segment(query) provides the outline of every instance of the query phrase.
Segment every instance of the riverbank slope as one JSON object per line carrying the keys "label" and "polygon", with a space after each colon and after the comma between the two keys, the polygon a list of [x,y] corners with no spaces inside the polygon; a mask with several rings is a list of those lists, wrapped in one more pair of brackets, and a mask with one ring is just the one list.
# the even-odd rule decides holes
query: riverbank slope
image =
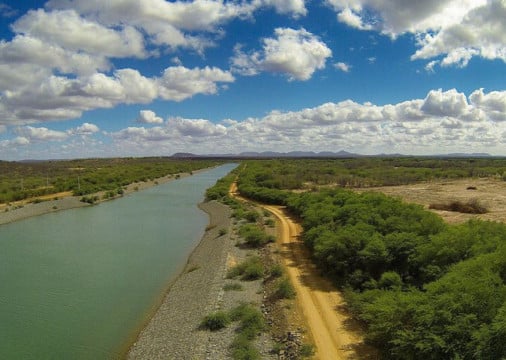
{"label": "riverbank slope", "polygon": [[[218,307],[223,294],[223,286],[226,270],[227,256],[232,244],[229,240],[229,230],[231,226],[230,209],[226,206],[215,201],[201,203],[199,207],[210,215],[210,222],[200,243],[191,254],[183,271],[171,285],[156,313],[141,332],[137,339],[128,352],[126,359],[206,359],[217,345],[210,342],[209,332],[197,329],[199,324],[204,316]],[[220,234],[221,229],[227,229],[227,235]]]}

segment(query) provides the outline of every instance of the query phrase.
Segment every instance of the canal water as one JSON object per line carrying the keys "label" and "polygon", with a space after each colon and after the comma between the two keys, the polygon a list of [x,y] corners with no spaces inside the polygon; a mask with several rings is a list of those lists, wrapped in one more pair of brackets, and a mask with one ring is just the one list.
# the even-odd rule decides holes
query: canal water
{"label": "canal water", "polygon": [[234,164],[228,164],[95,206],[54,213],[0,226],[0,359],[111,359],[117,357],[122,346],[141,324],[169,283],[182,268],[188,256],[203,234],[208,221],[208,216],[196,207],[203,199],[205,190],[234,168]]}

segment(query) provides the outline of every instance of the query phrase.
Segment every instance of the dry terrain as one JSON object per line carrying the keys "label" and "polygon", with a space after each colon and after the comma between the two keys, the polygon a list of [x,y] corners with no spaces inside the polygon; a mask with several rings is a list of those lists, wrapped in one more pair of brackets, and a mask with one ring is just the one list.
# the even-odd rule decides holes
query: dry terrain
{"label": "dry terrain", "polygon": [[482,178],[474,179],[470,178],[468,179],[446,181],[435,181],[412,185],[380,187],[361,190],[358,191],[379,191],[391,196],[401,197],[406,202],[421,204],[427,209],[430,204],[439,203],[447,203],[453,201],[457,201],[466,202],[476,200],[488,209],[487,213],[478,215],[461,213],[448,211],[431,210],[442,216],[444,220],[450,223],[457,223],[464,222],[470,219],[475,218],[494,221],[506,222],[506,182],[498,179],[488,178]]}

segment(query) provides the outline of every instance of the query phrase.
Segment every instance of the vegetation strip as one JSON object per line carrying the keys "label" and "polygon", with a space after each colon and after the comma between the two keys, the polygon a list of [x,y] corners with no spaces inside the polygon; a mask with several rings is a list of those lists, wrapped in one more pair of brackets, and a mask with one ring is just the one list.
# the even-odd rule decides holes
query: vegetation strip
{"label": "vegetation strip", "polygon": [[[335,283],[346,290],[346,298],[354,316],[367,326],[366,341],[376,346],[384,357],[390,359],[443,359],[450,358],[473,359],[498,359],[506,356],[506,275],[506,226],[502,224],[473,220],[461,225],[451,226],[444,223],[440,218],[416,205],[404,204],[400,200],[373,193],[358,194],[343,190],[317,190],[322,185],[331,185],[340,174],[335,177],[327,176],[313,164],[304,162],[257,161],[249,163],[238,179],[239,190],[242,194],[264,202],[286,204],[292,213],[302,219],[305,241],[320,269]],[[427,173],[426,177],[416,181],[428,179],[436,173],[440,176],[467,176],[480,174],[504,177],[504,160],[435,160],[422,160],[419,165],[445,163],[447,168]],[[351,159],[348,165],[353,166],[364,180],[362,184],[377,184],[376,180],[367,178],[367,168],[360,168],[360,161],[353,163]],[[417,159],[394,159],[385,162],[410,165],[415,170]],[[406,176],[415,171],[398,167],[394,179],[410,179]],[[314,190],[307,193],[293,193],[297,189]],[[381,160],[363,160],[372,163]]]}

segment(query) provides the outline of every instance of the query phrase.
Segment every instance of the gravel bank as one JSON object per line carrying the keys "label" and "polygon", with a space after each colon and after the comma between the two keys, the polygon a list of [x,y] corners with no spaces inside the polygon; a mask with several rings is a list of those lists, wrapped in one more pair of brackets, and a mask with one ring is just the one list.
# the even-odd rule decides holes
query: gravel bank
{"label": "gravel bank", "polygon": [[[146,327],[141,332],[137,340],[130,349],[127,355],[127,359],[207,359],[216,345],[209,341],[210,333],[199,329],[199,325],[203,317],[220,306],[224,293],[223,289],[226,267],[227,255],[233,245],[229,238],[231,231],[230,211],[228,207],[217,202],[213,201],[201,204],[201,208],[210,215],[210,223],[207,230],[200,243],[191,255],[184,270],[171,286],[161,305]],[[227,229],[227,234],[219,236],[220,229]]]}

